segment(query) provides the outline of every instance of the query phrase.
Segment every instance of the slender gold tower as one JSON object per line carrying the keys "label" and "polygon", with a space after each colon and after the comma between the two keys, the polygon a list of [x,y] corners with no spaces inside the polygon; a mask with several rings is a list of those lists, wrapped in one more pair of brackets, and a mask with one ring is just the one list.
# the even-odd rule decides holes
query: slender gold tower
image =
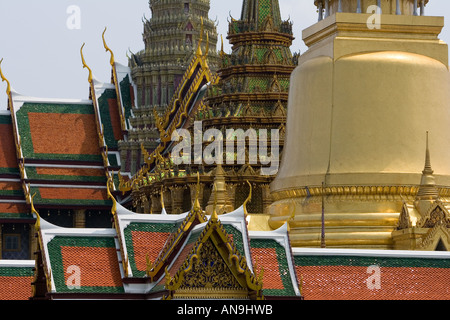
{"label": "slender gold tower", "polygon": [[443,17],[425,17],[425,6],[428,1],[406,0],[315,0],[319,14],[317,23],[303,31],[303,40],[310,49],[299,58],[299,65],[292,75],[288,109],[286,142],[279,174],[271,186],[273,196],[276,201],[271,208],[270,226],[275,229],[295,215],[290,221],[292,246],[320,247],[324,233],[326,247],[335,247],[392,249],[396,247],[393,234],[399,227],[399,217],[403,207],[414,202],[421,184],[427,132],[436,185],[442,202],[446,202],[450,187],[450,79],[448,68],[448,46],[438,38],[444,24]]}

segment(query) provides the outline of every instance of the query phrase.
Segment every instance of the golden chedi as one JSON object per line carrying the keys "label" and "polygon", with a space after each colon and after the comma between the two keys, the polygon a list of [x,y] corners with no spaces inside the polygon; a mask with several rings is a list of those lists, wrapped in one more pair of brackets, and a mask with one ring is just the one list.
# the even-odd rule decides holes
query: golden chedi
{"label": "golden chedi", "polygon": [[[442,211],[441,220],[450,220],[445,204],[450,190],[450,80],[448,68],[448,47],[438,37],[444,25],[444,18],[425,16],[425,7],[428,1],[406,0],[315,0],[319,14],[319,22],[303,31],[303,39],[309,49],[299,59],[299,65],[292,75],[288,109],[286,141],[279,174],[270,187],[275,201],[271,208],[270,227],[275,228],[290,221],[292,246],[313,247],[326,245],[326,247],[433,250],[438,240],[441,248],[447,248],[450,239],[429,240],[435,236],[429,231],[438,224],[425,224],[432,206],[438,202]],[[431,180],[439,195],[425,203],[418,192]],[[433,165],[433,169],[424,170],[427,131],[430,135],[426,162]],[[421,235],[416,231],[422,227]]]}

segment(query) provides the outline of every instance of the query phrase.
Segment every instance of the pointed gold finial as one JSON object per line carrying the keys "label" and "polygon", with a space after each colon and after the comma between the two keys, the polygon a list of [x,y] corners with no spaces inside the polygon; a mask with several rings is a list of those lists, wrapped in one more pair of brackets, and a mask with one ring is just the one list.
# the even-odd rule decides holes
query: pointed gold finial
{"label": "pointed gold finial", "polygon": [[83,49],[85,45],[85,43],[84,42],[80,50],[80,51],[83,67],[84,68],[88,69],[89,73],[89,75],[88,79],[89,83],[92,83],[93,79],[92,71],[91,69],[86,63],[83,53]]}
{"label": "pointed gold finial", "polygon": [[221,48],[220,55],[222,58],[225,53],[224,50],[224,45],[223,36],[221,33]]}
{"label": "pointed gold finial", "polygon": [[426,154],[425,165],[424,169],[423,174],[433,174],[434,172],[432,169],[431,164],[431,160],[429,146],[429,133],[427,130],[426,135]]}
{"label": "pointed gold finial", "polygon": [[205,57],[207,57],[209,53],[209,33],[207,30],[206,35],[206,44],[205,53]]}
{"label": "pointed gold finial", "polygon": [[102,35],[103,43],[104,47],[106,51],[106,52],[110,52],[111,56],[110,62],[111,66],[114,66],[115,62],[115,59],[114,54],[111,49],[107,46],[105,38],[105,34],[107,30],[107,27],[105,27],[105,28]]}
{"label": "pointed gold finial", "polygon": [[9,96],[11,92],[11,86],[9,80],[7,79],[6,78],[3,73],[1,67],[2,61],[3,63],[3,57],[0,61],[0,76],[2,80],[2,82],[6,82],[7,83],[7,87],[6,94]]}
{"label": "pointed gold finial", "polygon": [[201,28],[199,36],[197,51],[197,55],[200,56],[202,56],[202,53],[201,46],[203,42],[204,26],[203,16],[202,18],[201,16]]}
{"label": "pointed gold finial", "polygon": [[218,221],[217,206],[217,185],[218,184],[214,183],[214,190],[213,188],[214,196],[213,211],[211,216],[211,220],[214,221]]}
{"label": "pointed gold finial", "polygon": [[200,175],[198,171],[197,173],[197,181],[195,197],[194,203],[193,207],[194,211],[201,210],[200,201],[199,203],[200,187]]}

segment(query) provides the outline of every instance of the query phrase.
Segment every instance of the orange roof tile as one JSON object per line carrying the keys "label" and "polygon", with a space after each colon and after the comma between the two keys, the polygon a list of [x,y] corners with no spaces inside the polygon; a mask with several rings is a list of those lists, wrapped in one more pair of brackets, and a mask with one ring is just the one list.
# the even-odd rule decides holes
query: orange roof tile
{"label": "orange roof tile", "polygon": [[27,300],[31,297],[32,289],[31,284],[33,280],[33,277],[22,277],[4,276],[0,276],[0,300]]}
{"label": "orange roof tile", "polygon": [[280,275],[280,270],[278,262],[277,253],[275,248],[251,248],[252,256],[256,264],[256,274],[260,274],[261,270],[264,269],[263,276],[263,289],[285,289]]}
{"label": "orange roof tile", "polygon": [[138,271],[146,271],[147,265],[146,260],[147,254],[151,262],[154,262],[158,256],[166,241],[172,233],[163,233],[135,231],[132,231],[132,236],[134,252],[134,256],[136,267]]}
{"label": "orange roof tile", "polygon": [[94,176],[98,177],[106,175],[103,169],[99,169],[77,168],[55,168],[37,167],[36,170],[39,175],[51,175],[74,176]]}
{"label": "orange roof tile", "polygon": [[34,113],[29,112],[28,117],[32,140],[33,141],[34,153],[41,154],[95,155],[99,154],[98,136],[97,132],[95,119],[93,114],[80,114]]}
{"label": "orange roof tile", "polygon": [[[68,270],[69,266],[76,266],[80,268],[81,284],[82,287],[122,287],[122,280],[119,267],[117,253],[115,248],[93,247],[61,247],[61,250],[64,270]],[[66,284],[71,273],[65,273],[65,278]]]}
{"label": "orange roof tile", "polygon": [[297,266],[296,271],[299,279],[302,279],[304,297],[308,300],[438,300],[447,299],[450,295],[450,286],[449,269],[445,268],[396,267],[381,267],[380,289],[369,286],[367,282],[371,275],[368,271],[368,267],[352,266]]}
{"label": "orange roof tile", "polygon": [[40,187],[39,190],[42,199],[48,199],[55,200],[59,199],[80,200],[107,200],[108,198],[106,189],[82,188],[60,188]]}

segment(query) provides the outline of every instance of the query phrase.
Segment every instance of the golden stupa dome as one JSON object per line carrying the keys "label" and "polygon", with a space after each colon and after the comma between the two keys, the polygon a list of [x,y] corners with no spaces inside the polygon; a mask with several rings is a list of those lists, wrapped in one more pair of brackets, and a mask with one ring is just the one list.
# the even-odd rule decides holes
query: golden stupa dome
{"label": "golden stupa dome", "polygon": [[[373,14],[357,13],[354,6],[367,6],[378,1],[331,1],[314,1],[321,7],[327,2],[328,15],[303,32],[303,39],[310,49],[299,58],[299,65],[292,75],[288,109],[285,145],[279,172],[271,187],[275,202],[270,209],[271,213],[270,226],[276,228],[289,219],[291,228],[291,239],[294,246],[319,246],[326,226],[327,247],[394,248],[392,233],[396,230],[404,201],[413,201],[417,195],[423,174],[426,132],[429,132],[429,149],[432,155],[435,180],[441,194],[446,194],[450,187],[450,76],[448,69],[448,46],[438,38],[443,26],[443,17],[414,16],[413,4],[422,2],[406,0],[381,1],[383,12],[380,28],[369,28]],[[342,5],[342,12],[334,12],[330,7]],[[387,9],[400,7],[402,14]]]}

